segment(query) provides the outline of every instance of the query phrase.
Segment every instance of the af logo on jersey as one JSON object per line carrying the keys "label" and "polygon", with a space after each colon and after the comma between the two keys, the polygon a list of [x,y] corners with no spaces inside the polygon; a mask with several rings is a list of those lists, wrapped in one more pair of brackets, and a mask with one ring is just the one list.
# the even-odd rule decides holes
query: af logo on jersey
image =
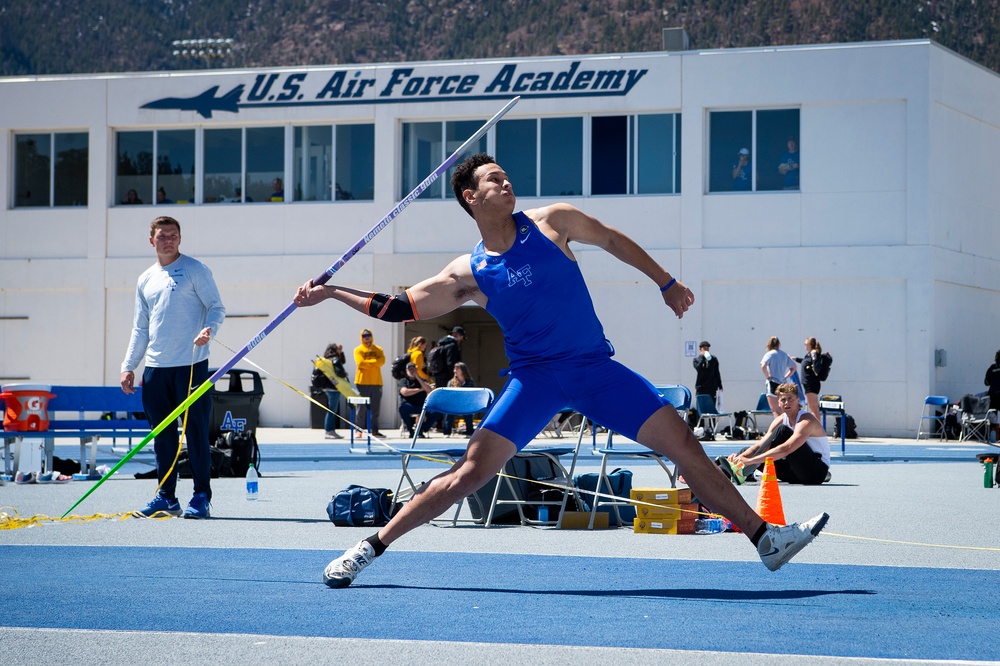
{"label": "af logo on jersey", "polygon": [[516,270],[508,268],[507,270],[508,284],[509,287],[515,287],[520,281],[526,286],[532,284],[530,279],[532,275],[530,265],[526,265],[521,268]]}

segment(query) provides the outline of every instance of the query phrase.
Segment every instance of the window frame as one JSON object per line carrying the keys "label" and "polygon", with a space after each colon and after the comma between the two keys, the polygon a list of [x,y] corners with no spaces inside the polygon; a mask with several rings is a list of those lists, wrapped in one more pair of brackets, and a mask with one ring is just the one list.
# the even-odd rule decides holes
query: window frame
{"label": "window frame", "polygon": [[[12,166],[10,173],[10,190],[9,209],[16,210],[63,208],[89,208],[90,162],[90,129],[73,130],[67,129],[57,131],[35,130],[19,130],[11,132],[13,149],[11,154]],[[18,185],[20,185],[19,154],[19,138],[28,136],[47,137],[48,153],[47,203],[34,205],[18,205]],[[57,203],[59,182],[57,175],[60,168],[59,157],[63,153],[57,150],[57,138],[61,136],[75,136],[84,138],[86,156],[83,167],[84,182],[82,186],[83,202],[78,204],[68,203]]]}
{"label": "window frame", "polygon": [[[286,200],[298,203],[326,203],[352,201],[367,202],[374,201],[375,171],[375,123],[361,121],[337,123],[303,123],[290,125],[291,139],[289,145],[292,166],[291,197],[286,185]],[[314,129],[323,129],[329,131],[329,142],[321,145],[328,150],[329,161],[323,164],[328,170],[328,178],[322,181],[328,191],[323,194],[330,198],[300,198],[297,194],[311,171],[300,166],[304,162],[308,164],[309,154],[306,145],[298,146],[296,140],[300,132]],[[342,160],[342,143],[346,137],[341,136],[342,132],[350,130],[352,134],[351,141],[356,140],[355,132],[364,129],[371,134],[371,152],[368,158],[369,173],[360,174],[358,168],[353,163],[353,154]],[[341,175],[346,171],[351,176],[352,184],[355,177],[359,176],[368,181],[361,185],[370,185],[371,191],[365,192],[366,196],[356,196],[356,186],[352,185],[349,190],[341,188]],[[297,155],[298,150],[304,151]]]}
{"label": "window frame", "polygon": [[[138,189],[120,185],[120,179],[126,177],[119,173],[120,137],[129,134],[151,134],[151,185],[147,188],[143,183],[142,205],[175,205],[178,201],[160,204],[156,203],[156,193],[161,184],[159,171],[160,133],[165,132],[193,132],[193,197],[180,202],[198,205],[221,203],[279,203],[266,196],[247,202],[248,162],[248,130],[280,130],[283,144],[280,149],[282,166],[280,174],[285,192],[283,203],[299,203],[304,201],[294,197],[295,178],[297,167],[295,153],[295,133],[298,128],[325,127],[330,129],[331,174],[330,199],[318,199],[313,202],[373,201],[375,182],[375,122],[356,121],[341,123],[287,123],[260,125],[129,128],[113,128],[110,135],[112,159],[111,174],[111,207],[122,207],[128,189]],[[225,194],[225,200],[206,202],[205,188],[206,168],[206,133],[216,131],[239,132],[239,177],[233,185],[241,190],[239,202]],[[352,176],[362,176],[362,186],[369,186],[368,198],[338,196],[336,179],[338,171],[337,133],[345,127],[367,127],[371,138],[370,153],[366,158],[370,173],[360,173],[351,169]]]}
{"label": "window frame", "polygon": [[[738,195],[781,192],[794,193],[801,193],[801,182],[798,187],[786,189],[782,187],[761,185],[760,159],[763,152],[767,155],[766,164],[770,164],[771,157],[776,154],[785,155],[787,143],[779,149],[770,148],[765,151],[760,145],[762,139],[761,134],[777,136],[784,135],[794,137],[797,152],[801,155],[801,106],[779,106],[781,107],[718,109],[706,109],[704,177],[703,195]],[[750,135],[746,142],[740,140],[729,145],[730,152],[734,154],[739,150],[736,145],[746,147],[750,152],[750,164],[753,169],[749,190],[740,190],[732,188],[713,189],[713,177],[720,177],[715,172],[715,159],[722,156],[723,150],[713,142],[713,118],[714,114],[749,114],[749,123]],[[759,114],[786,114],[794,114],[794,122],[788,122],[785,129],[779,132],[769,126],[771,121],[767,123],[766,131],[762,132]],[[776,182],[780,179],[769,171],[764,176],[764,183]],[[718,165],[720,173],[724,167],[731,171],[733,166]],[[773,170],[777,171],[779,162],[775,162]]]}
{"label": "window frame", "polygon": [[[680,111],[648,111],[639,113],[594,114],[590,116],[590,125],[585,129],[589,143],[584,148],[590,152],[587,163],[590,168],[586,182],[586,196],[600,197],[623,196],[673,196],[681,194],[681,150],[680,145],[682,126],[682,116]],[[594,154],[593,145],[595,132],[593,121],[599,118],[624,118],[624,146],[626,151],[622,166],[626,171],[624,192],[611,192],[595,194]],[[644,139],[642,131],[642,118],[663,118],[669,125],[669,146],[670,180],[669,189],[640,191],[643,164],[653,150]]]}
{"label": "window frame", "polygon": [[[519,140],[528,139],[534,142],[532,153],[523,160],[534,164],[533,171],[521,180],[517,173],[512,174],[515,192],[522,198],[562,198],[624,196],[673,196],[681,194],[681,110],[634,113],[592,113],[503,119],[484,136],[487,152],[506,165],[509,161],[500,142],[504,127],[511,126],[511,137],[516,143],[509,152],[528,150]],[[625,128],[625,154],[620,168],[624,169],[625,191],[594,194],[594,142],[593,127],[595,118],[624,118]],[[669,122],[671,142],[669,160],[671,164],[670,188],[666,191],[640,191],[641,166],[647,146],[642,145],[640,126],[642,117],[663,117]],[[434,143],[435,148],[448,145],[445,130],[448,124],[467,120],[410,120],[400,119],[397,148],[399,158],[396,182],[400,197],[406,197],[425,175],[410,174],[411,169],[420,168],[419,164],[409,167],[406,162],[418,159],[414,146],[408,145],[417,140],[414,132],[426,132],[436,125],[439,138]],[[570,180],[578,180],[571,189],[579,192],[551,192],[547,188],[553,186],[552,163],[566,161],[565,151],[545,150],[547,130],[550,137],[558,121],[578,122],[579,126],[570,128],[571,133],[579,132],[579,140],[574,139],[573,149],[580,149],[579,172],[571,174]],[[444,186],[450,178],[453,168],[443,179],[444,183],[430,194],[425,190],[417,200],[443,200],[450,197]],[[446,159],[445,148],[440,151],[440,161]]]}
{"label": "window frame", "polygon": [[[198,201],[202,187],[202,183],[199,175],[202,162],[199,152],[204,144],[196,128],[182,128],[162,127],[163,128],[113,130],[112,134],[113,172],[112,176],[113,198],[112,208],[131,205],[181,205],[192,204]],[[169,202],[157,203],[156,196],[158,190],[162,185],[160,176],[173,174],[160,174],[161,145],[160,140],[162,132],[178,133],[183,132],[192,132],[191,151],[191,163],[194,173],[189,174],[192,179],[192,193],[191,198],[176,197]],[[124,203],[128,190],[136,188],[130,187],[126,188],[120,187],[119,179],[123,177],[118,171],[120,155],[120,138],[122,134],[147,134],[151,135],[150,153],[151,157],[150,172],[150,185],[147,191],[137,192],[142,204],[128,204]]]}

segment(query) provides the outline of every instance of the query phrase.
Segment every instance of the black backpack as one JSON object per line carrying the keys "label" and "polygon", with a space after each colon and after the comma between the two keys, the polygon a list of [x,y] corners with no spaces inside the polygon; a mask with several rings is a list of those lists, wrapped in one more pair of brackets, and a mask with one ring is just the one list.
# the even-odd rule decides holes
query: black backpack
{"label": "black backpack", "polygon": [[216,470],[215,451],[213,450],[213,471],[217,471],[219,476],[244,477],[252,465],[260,474],[260,449],[254,432],[245,430],[238,433],[231,431],[224,431],[217,438],[213,449],[221,452],[224,456]]}
{"label": "black backpack", "polygon": [[427,372],[433,376],[444,374],[447,370],[447,351],[444,345],[439,345],[430,351],[427,357]]}
{"label": "black backpack", "polygon": [[396,358],[393,362],[391,368],[391,375],[395,380],[400,380],[406,377],[406,368],[408,363],[411,362],[411,355],[407,353]]}
{"label": "black backpack", "polygon": [[832,357],[829,353],[825,352],[819,355],[814,363],[814,371],[820,381],[827,381],[829,374],[832,364]]}
{"label": "black backpack", "polygon": [[856,422],[854,417],[848,414],[844,417],[835,419],[834,430],[834,435],[835,439],[841,438],[841,421],[846,422],[845,431],[845,439],[858,439],[858,434],[856,428]]}

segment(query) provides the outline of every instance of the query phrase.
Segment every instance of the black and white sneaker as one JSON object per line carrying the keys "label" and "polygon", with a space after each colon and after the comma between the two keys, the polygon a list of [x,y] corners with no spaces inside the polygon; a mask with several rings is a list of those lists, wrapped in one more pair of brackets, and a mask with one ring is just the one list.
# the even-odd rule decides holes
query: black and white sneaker
{"label": "black and white sneaker", "polygon": [[784,526],[770,525],[758,543],[758,553],[764,565],[771,571],[776,571],[813,540],[827,524],[829,517],[828,513],[823,513],[805,522]]}
{"label": "black and white sneaker", "polygon": [[323,573],[323,582],[330,588],[343,588],[348,586],[354,581],[358,574],[374,560],[376,556],[374,549],[367,541],[362,541],[328,564]]}

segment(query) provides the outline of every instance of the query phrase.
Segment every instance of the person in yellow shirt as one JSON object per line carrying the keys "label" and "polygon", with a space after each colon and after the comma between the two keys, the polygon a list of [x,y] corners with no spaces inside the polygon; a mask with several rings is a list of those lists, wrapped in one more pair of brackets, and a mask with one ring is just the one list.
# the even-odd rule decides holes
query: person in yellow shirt
{"label": "person in yellow shirt", "polygon": [[[385,362],[385,356],[382,348],[374,344],[371,330],[366,328],[361,331],[361,344],[354,349],[354,360],[357,368],[355,382],[358,393],[363,397],[368,397],[370,402],[372,435],[379,437],[384,437],[379,428],[380,404],[382,396],[382,380],[381,369]],[[367,416],[366,408],[362,407],[357,414],[357,425],[360,430],[364,430]]]}

